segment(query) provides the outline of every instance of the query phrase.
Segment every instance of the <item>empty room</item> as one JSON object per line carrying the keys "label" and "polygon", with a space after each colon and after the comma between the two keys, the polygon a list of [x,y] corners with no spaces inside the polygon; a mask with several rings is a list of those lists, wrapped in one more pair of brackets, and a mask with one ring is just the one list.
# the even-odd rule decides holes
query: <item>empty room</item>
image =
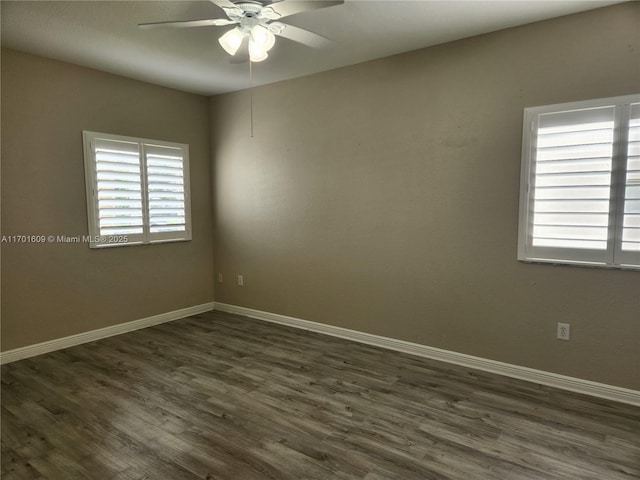
{"label": "empty room", "polygon": [[1,20],[1,478],[8,480],[471,480],[640,480],[640,1],[412,0],[1,1]]}

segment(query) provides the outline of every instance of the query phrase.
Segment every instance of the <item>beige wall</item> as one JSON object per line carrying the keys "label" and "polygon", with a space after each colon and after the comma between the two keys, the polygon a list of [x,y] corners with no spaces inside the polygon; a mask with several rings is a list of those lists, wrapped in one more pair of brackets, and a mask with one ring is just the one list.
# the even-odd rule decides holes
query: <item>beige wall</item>
{"label": "beige wall", "polygon": [[56,61],[2,49],[2,235],[88,235],[81,131],[86,130],[187,143],[190,147],[193,235],[192,242],[92,250],[85,244],[2,244],[2,351],[213,301],[210,144],[208,100],[204,97],[180,92]]}
{"label": "beige wall", "polygon": [[[255,89],[254,93],[255,137],[250,139],[248,91],[212,98],[215,211],[215,263],[225,280],[216,286],[216,301],[278,313],[624,387],[640,389],[640,272],[620,271],[519,263],[516,258],[521,139],[523,107],[635,93],[640,90],[640,3],[633,2],[491,34]],[[555,340],[556,322],[570,322],[572,337],[569,342]],[[233,279],[243,273],[246,286],[237,288]]]}

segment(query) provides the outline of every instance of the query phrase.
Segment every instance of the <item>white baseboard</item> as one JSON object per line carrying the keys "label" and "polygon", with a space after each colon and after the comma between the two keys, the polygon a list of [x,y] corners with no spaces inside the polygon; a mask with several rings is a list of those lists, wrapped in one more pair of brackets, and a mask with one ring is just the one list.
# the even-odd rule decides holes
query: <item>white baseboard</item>
{"label": "white baseboard", "polygon": [[3,352],[0,352],[0,364],[4,364],[66,348],[120,334],[167,322],[210,311],[214,309],[214,302],[209,302],[204,304],[193,306],[136,320],[86,332],[15,349]]}
{"label": "white baseboard", "polygon": [[570,391],[633,405],[640,406],[640,391],[615,386],[511,364],[395,339],[300,319],[292,317],[216,302],[215,310],[238,314],[261,320],[285,325],[380,347],[462,366]]}

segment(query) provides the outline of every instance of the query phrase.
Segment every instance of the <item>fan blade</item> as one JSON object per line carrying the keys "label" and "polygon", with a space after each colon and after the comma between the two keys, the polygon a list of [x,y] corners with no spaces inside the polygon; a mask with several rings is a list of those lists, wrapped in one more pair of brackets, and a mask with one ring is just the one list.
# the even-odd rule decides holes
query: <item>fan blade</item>
{"label": "fan blade", "polygon": [[224,26],[239,23],[238,21],[229,19],[213,19],[213,21],[212,25],[215,26]]}
{"label": "fan blade", "polygon": [[322,48],[332,44],[331,40],[307,30],[287,24],[286,24],[284,29],[275,35],[283,37],[296,42],[301,43],[314,48]]}
{"label": "fan blade", "polygon": [[229,25],[237,23],[236,21],[227,19],[206,19],[204,20],[180,21],[163,22],[147,23],[139,24],[138,27],[146,29],[160,27],[176,27],[180,28],[191,27],[214,26],[222,26]]}
{"label": "fan blade", "polygon": [[234,3],[229,0],[209,0],[216,5],[221,8],[225,7],[228,8],[237,8],[237,7]]}
{"label": "fan blade", "polygon": [[284,0],[279,2],[275,2],[267,5],[283,18],[301,12],[339,5],[345,2],[342,0]]}

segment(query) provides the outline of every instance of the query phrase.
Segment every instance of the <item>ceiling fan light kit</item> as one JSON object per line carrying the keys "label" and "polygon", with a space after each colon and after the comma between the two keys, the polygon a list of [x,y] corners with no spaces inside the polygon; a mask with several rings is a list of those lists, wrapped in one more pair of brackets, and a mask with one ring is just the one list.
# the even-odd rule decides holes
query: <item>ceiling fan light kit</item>
{"label": "ceiling fan light kit", "polygon": [[281,36],[293,41],[314,47],[321,47],[328,43],[327,39],[312,32],[279,22],[275,20],[304,11],[327,7],[344,3],[340,0],[290,1],[272,1],[268,0],[243,2],[236,3],[230,0],[210,0],[224,11],[228,18],[185,21],[163,22],[140,24],[141,28],[151,28],[167,26],[176,27],[192,27],[238,25],[221,36],[218,41],[222,47],[229,55],[234,56],[241,50],[248,53],[251,62],[260,62],[268,58],[268,53],[275,45],[275,36]]}
{"label": "ceiling fan light kit", "polygon": [[223,49],[232,56],[236,54],[245,40],[248,39],[248,50],[250,59],[253,63],[264,61],[268,56],[268,52],[275,44],[275,34],[270,30],[269,20],[281,17],[270,7],[264,7],[260,4],[248,3],[237,4],[239,8],[223,8],[225,12],[234,23],[239,23],[239,26],[227,32],[219,38],[219,42]]}

